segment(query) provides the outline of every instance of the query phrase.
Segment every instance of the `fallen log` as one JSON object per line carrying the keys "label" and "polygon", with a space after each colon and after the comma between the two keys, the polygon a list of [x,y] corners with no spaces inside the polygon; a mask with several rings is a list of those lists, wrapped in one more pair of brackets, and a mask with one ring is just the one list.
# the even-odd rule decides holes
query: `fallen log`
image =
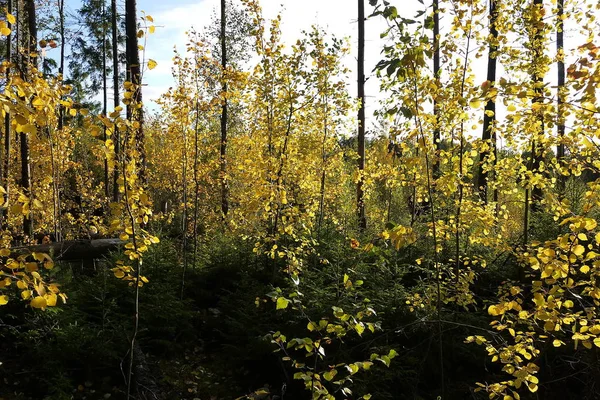
{"label": "fallen log", "polygon": [[116,238],[105,238],[107,239],[77,240],[67,241],[45,244],[17,247],[11,248],[11,256],[14,257],[35,252],[49,254],[55,262],[59,260],[63,261],[86,260],[97,259],[106,255],[111,251],[117,250],[126,243],[120,239]]}

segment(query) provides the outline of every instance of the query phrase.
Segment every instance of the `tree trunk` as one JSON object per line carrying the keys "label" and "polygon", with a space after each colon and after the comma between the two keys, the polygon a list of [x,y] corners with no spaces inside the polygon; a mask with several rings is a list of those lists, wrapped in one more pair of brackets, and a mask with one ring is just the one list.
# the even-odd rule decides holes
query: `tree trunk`
{"label": "tree trunk", "polygon": [[[532,100],[532,107],[534,115],[537,113],[540,125],[538,131],[532,133],[531,144],[531,153],[528,164],[528,170],[534,173],[540,173],[539,168],[542,160],[543,150],[539,143],[544,134],[544,127],[543,112],[539,110],[539,106],[543,101],[543,77],[536,66],[540,63],[543,55],[543,32],[544,28],[543,15],[543,0],[533,0],[531,7],[531,17],[524,22],[529,23],[529,43],[531,54],[531,78],[533,85],[533,90],[535,94]],[[539,210],[543,194],[540,186],[536,186],[530,189],[528,187],[525,191],[525,202],[523,236],[523,242],[526,246],[529,240],[529,227],[531,215]]]}
{"label": "tree trunk", "polygon": [[357,184],[357,206],[358,226],[360,231],[364,231],[367,225],[364,200],[364,181],[365,159],[365,97],[364,86],[365,82],[364,65],[364,52],[365,38],[364,23],[365,19],[364,8],[364,0],[358,0],[358,91],[358,98],[359,102],[358,117],[358,164],[359,176]]}
{"label": "tree trunk", "polygon": [[[434,79],[436,83],[436,88],[440,88],[439,80],[440,76],[440,54],[439,31],[440,26],[439,21],[439,0],[433,0],[433,20],[434,24],[433,29],[433,69]],[[433,104],[434,122],[435,124],[433,132],[433,138],[436,151],[433,163],[433,175],[434,179],[440,177],[440,169],[439,156],[441,148],[441,136],[439,127],[440,117],[439,107],[436,95],[434,95]],[[430,202],[434,200],[431,198]]]}
{"label": "tree trunk", "polygon": [[[532,81],[534,85],[534,90],[535,96],[532,102],[532,107],[537,115],[540,125],[538,132],[534,133],[532,142],[531,169],[534,173],[540,173],[539,169],[542,161],[543,151],[541,144],[541,140],[545,133],[543,111],[536,110],[536,105],[541,105],[543,102],[543,76],[536,67],[540,63],[543,56],[544,48],[542,43],[544,27],[543,16],[543,0],[534,0],[533,3],[535,19],[529,22],[533,24],[532,63],[533,72],[532,75]],[[531,191],[531,203],[532,211],[536,211],[540,209],[540,204],[543,197],[542,189],[538,186],[534,186]]]}
{"label": "tree trunk", "polygon": [[[3,184],[6,194],[4,195],[3,204],[4,208],[2,212],[3,219],[2,224],[2,229],[7,229],[8,225],[8,206],[9,196],[10,158],[11,136],[11,120],[10,113],[7,111],[4,121],[4,155],[2,176]],[[6,41],[6,60],[9,66],[12,60],[12,42],[11,44],[12,34],[8,34]],[[6,81],[8,86],[10,80],[11,70],[10,66],[6,70]],[[7,12],[12,14],[12,0],[7,0]],[[10,30],[12,28],[11,23],[7,20],[7,26]]]}
{"label": "tree trunk", "polygon": [[[106,18],[106,11],[105,0],[102,0],[102,30],[103,34],[102,41],[102,66],[103,74],[102,72],[103,88],[103,114],[106,118],[107,112],[107,102],[108,104],[107,87],[106,64],[107,54],[106,37],[107,33]],[[104,185],[106,202],[110,198],[109,177],[108,159],[105,156],[104,165]],[[103,138],[106,143],[107,138],[107,129],[106,125],[103,125]]]}
{"label": "tree trunk", "polygon": [[[118,48],[118,29],[117,18],[118,14],[116,0],[111,0],[111,20],[112,42],[113,79],[113,104],[114,108],[118,107],[120,102],[119,93],[119,71]],[[119,176],[119,171],[118,164],[120,153],[120,135],[117,127],[115,125],[113,132],[113,137],[115,156],[115,162],[116,164],[113,173],[113,202],[119,202],[119,186],[118,182]]]}
{"label": "tree trunk", "polygon": [[[59,191],[59,172],[55,162],[54,153],[54,141],[52,137],[52,133],[49,130],[49,136],[51,156],[52,178],[54,225],[54,233],[57,241],[61,241],[62,239],[61,208]],[[65,20],[64,11],[64,0],[59,0],[59,17],[60,49],[59,74],[64,82],[65,47],[65,35],[64,24]],[[58,131],[61,132],[64,126],[64,108],[62,104],[58,104]]]}
{"label": "tree trunk", "polygon": [[[36,64],[37,58],[35,54],[37,49],[37,28],[35,2],[34,0],[27,0],[25,3],[25,10],[27,14],[28,22],[28,42],[29,64],[25,70],[32,71]],[[30,167],[29,144],[29,139],[27,133],[20,133],[21,176],[21,185],[26,196],[31,197],[31,174]],[[33,222],[30,210],[29,214],[24,215],[23,226],[25,236],[31,236],[33,231]]]}
{"label": "tree trunk", "polygon": [[136,163],[139,177],[141,182],[145,182],[146,178],[145,170],[146,162],[144,142],[143,115],[141,81],[141,68],[139,54],[137,31],[137,21],[136,0],[125,0],[126,44],[126,48],[127,68],[129,80],[133,85],[133,95],[130,102],[127,107],[127,118],[133,124],[134,138],[137,155]]}
{"label": "tree trunk", "polygon": [[71,261],[78,260],[87,260],[100,258],[126,244],[126,242],[116,238],[108,238],[106,239],[82,240],[76,240],[37,245],[15,247],[11,248],[11,257],[28,254],[32,252],[45,253],[49,254],[55,260]]}
{"label": "tree trunk", "polygon": [[221,205],[223,217],[227,215],[229,209],[228,198],[228,193],[226,176],[227,168],[226,152],[227,142],[227,87],[227,75],[226,71],[227,65],[226,38],[226,0],[221,0],[221,53],[222,57],[221,61],[223,78],[222,87],[222,93],[223,97],[222,101],[221,124],[220,162],[221,184]]}
{"label": "tree trunk", "polygon": [[[558,10],[557,17],[557,26],[556,24],[557,33],[556,37],[557,43],[557,70],[558,74],[557,101],[558,122],[557,129],[558,138],[559,142],[557,146],[557,157],[558,165],[562,167],[565,156],[565,145],[563,141],[565,133],[565,129],[564,112],[563,108],[565,93],[565,75],[564,52],[564,25],[563,21],[564,9],[564,0],[557,0],[557,6]],[[561,197],[564,193],[566,182],[566,178],[564,175],[560,174],[558,178],[558,186]]]}
{"label": "tree trunk", "polygon": [[[65,46],[64,21],[64,0],[59,0],[59,16],[61,47],[60,54],[59,75],[61,75],[64,82],[64,78]],[[64,108],[60,103],[59,106],[58,128],[60,131],[63,127],[64,121]]]}
{"label": "tree trunk", "polygon": [[[486,102],[483,121],[482,142],[490,147],[480,153],[480,157],[478,181],[479,194],[484,203],[488,204],[488,173],[483,167],[485,162],[489,160],[490,154],[494,155],[493,162],[495,166],[496,162],[496,135],[494,130],[494,126],[496,119],[496,107],[495,98],[489,98]],[[490,35],[493,39],[489,42],[488,53],[488,58],[487,77],[488,89],[492,90],[495,86],[497,59],[496,59],[498,48],[496,41],[498,34],[496,23],[497,23],[497,0],[490,0],[489,5],[489,14],[490,12],[489,27]]]}

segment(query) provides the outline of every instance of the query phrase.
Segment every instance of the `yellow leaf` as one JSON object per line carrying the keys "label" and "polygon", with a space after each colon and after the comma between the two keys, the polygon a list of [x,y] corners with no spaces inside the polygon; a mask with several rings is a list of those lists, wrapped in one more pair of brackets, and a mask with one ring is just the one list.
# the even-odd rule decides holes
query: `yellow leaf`
{"label": "yellow leaf", "polygon": [[145,19],[150,22],[154,22],[153,18],[149,15],[147,15],[146,14]]}
{"label": "yellow leaf", "polygon": [[563,343],[563,342],[557,339],[556,338],[553,342],[553,346],[556,347],[560,347]]}
{"label": "yellow leaf", "polygon": [[41,262],[47,259],[48,260],[50,260],[50,258],[47,254],[39,252],[33,252],[32,255],[33,258],[37,261]]}
{"label": "yellow leaf", "polygon": [[71,116],[75,117],[77,114],[77,110],[72,108],[69,111],[70,116]]}
{"label": "yellow leaf", "polygon": [[53,293],[49,293],[45,295],[46,303],[47,301],[47,306],[51,307],[56,306],[57,300],[57,295]]}
{"label": "yellow leaf", "polygon": [[149,69],[151,70],[155,68],[157,66],[157,62],[155,60],[151,59],[149,59],[147,64]]}
{"label": "yellow leaf", "polygon": [[572,308],[574,305],[573,301],[569,300],[568,300],[563,303],[566,308]]}
{"label": "yellow leaf", "polygon": [[7,21],[11,24],[15,24],[16,23],[16,19],[15,16],[9,13],[7,13],[6,17]]}
{"label": "yellow leaf", "polygon": [[21,291],[21,296],[23,300],[26,300],[30,298],[32,294],[32,291],[30,290],[26,290],[22,292]]}
{"label": "yellow leaf", "polygon": [[496,305],[490,305],[488,309],[488,313],[493,316],[496,316],[501,314],[500,310],[499,309]]}
{"label": "yellow leaf", "polygon": [[18,281],[17,283],[17,287],[22,290],[27,288],[27,283],[23,281]]}
{"label": "yellow leaf", "polygon": [[[21,132],[26,133],[33,134],[37,133],[37,128],[32,124],[28,124],[21,126]],[[19,130],[19,127],[16,129]]]}
{"label": "yellow leaf", "polygon": [[590,219],[586,219],[585,225],[585,229],[589,231],[595,229],[597,225],[597,221],[593,219],[589,218]]}
{"label": "yellow leaf", "polygon": [[289,300],[283,297],[279,297],[277,300],[276,305],[276,309],[283,309],[287,308],[288,304],[289,304]]}
{"label": "yellow leaf", "polygon": [[118,279],[122,279],[125,275],[125,273],[120,269],[116,269],[115,271],[114,269],[114,274]]}
{"label": "yellow leaf", "polygon": [[577,255],[578,256],[582,255],[585,251],[585,250],[584,246],[580,245],[575,245],[572,250],[573,254]]}
{"label": "yellow leaf", "polygon": [[11,29],[7,27],[2,27],[0,30],[0,34],[4,36],[7,36],[11,34]]}
{"label": "yellow leaf", "polygon": [[152,25],[150,26],[149,27],[149,33],[152,34],[155,32],[155,27],[156,26]]}
{"label": "yellow leaf", "polygon": [[8,302],[8,297],[6,295],[2,295],[1,297],[0,295],[0,305],[6,305]]}
{"label": "yellow leaf", "polygon": [[32,104],[34,107],[39,109],[44,107],[44,103],[42,99],[39,98],[41,97],[36,97],[32,102]]}
{"label": "yellow leaf", "polygon": [[33,298],[30,303],[30,304],[33,308],[44,309],[46,308],[47,304],[45,297],[39,296],[34,298]]}
{"label": "yellow leaf", "polygon": [[38,271],[38,264],[35,262],[29,262],[25,264],[25,269],[27,272],[31,272]]}
{"label": "yellow leaf", "polygon": [[16,114],[15,117],[15,119],[18,125],[24,125],[28,123],[28,119],[24,117],[24,116],[20,114]]}
{"label": "yellow leaf", "polygon": [[517,110],[516,109],[515,105],[512,104],[508,106],[507,109],[509,112],[513,112]]}

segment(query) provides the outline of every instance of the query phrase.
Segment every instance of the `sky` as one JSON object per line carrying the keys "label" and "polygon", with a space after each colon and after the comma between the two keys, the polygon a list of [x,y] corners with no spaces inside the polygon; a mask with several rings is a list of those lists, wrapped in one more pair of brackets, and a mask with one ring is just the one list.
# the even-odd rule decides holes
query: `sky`
{"label": "sky", "polygon": [[[158,67],[145,73],[144,99],[147,107],[153,108],[152,100],[157,98],[172,85],[171,71],[174,45],[181,50],[185,49],[186,33],[192,27],[199,31],[209,24],[214,11],[219,12],[220,0],[174,0],[170,1],[138,0],[138,9],[153,17],[156,30],[148,39],[145,57],[157,61]],[[345,64],[351,70],[350,74],[349,89],[351,94],[356,92],[355,78],[357,51],[357,2],[350,0],[264,0],[260,2],[265,19],[274,18],[280,11],[282,15],[282,34],[285,43],[294,43],[301,35],[301,30],[308,30],[312,24],[318,24],[337,37],[349,37],[351,45],[351,53],[345,60]],[[366,86],[366,98],[367,113],[374,111],[379,82],[370,73],[381,58],[380,53],[383,43],[379,35],[387,26],[383,18],[377,17],[365,21],[365,70],[368,78]],[[413,16],[419,3],[415,1],[397,0],[391,3],[402,3],[402,12],[409,16]],[[373,8],[365,1],[365,12],[368,16]]]}

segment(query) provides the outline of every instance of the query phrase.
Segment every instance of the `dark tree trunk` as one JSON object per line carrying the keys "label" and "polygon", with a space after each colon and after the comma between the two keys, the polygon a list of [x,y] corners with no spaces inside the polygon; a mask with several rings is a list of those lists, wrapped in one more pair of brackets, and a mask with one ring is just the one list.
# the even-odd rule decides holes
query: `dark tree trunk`
{"label": "dark tree trunk", "polygon": [[[106,61],[107,57],[106,34],[107,36],[106,13],[106,8],[105,1],[103,0],[102,5],[102,30],[103,34],[102,41],[102,63],[103,97],[103,115],[107,116],[107,105],[108,101],[107,86],[107,73],[106,75],[107,68]],[[104,165],[104,185],[106,202],[110,198],[109,177],[108,159],[105,156]],[[107,137],[107,129],[105,125],[103,127],[103,138],[106,143]]]}
{"label": "dark tree trunk", "polygon": [[[483,165],[489,158],[491,153],[494,155],[493,160],[495,166],[497,153],[496,150],[496,135],[494,130],[494,126],[496,119],[496,107],[495,98],[489,98],[486,102],[483,122],[482,141],[490,146],[488,149],[481,152],[478,175],[478,186],[481,199],[487,204],[488,200],[488,184],[489,176],[487,171],[484,171]],[[489,42],[488,53],[487,81],[489,90],[494,89],[496,79],[497,55],[498,47],[496,42],[498,34],[496,23],[497,23],[497,0],[490,0],[489,5],[489,14],[490,12],[489,27],[490,35],[493,39]]]}
{"label": "dark tree trunk", "polygon": [[[543,16],[543,0],[533,0],[532,7],[532,17],[525,22],[529,24],[528,28],[530,33],[529,42],[531,54],[531,61],[530,65],[531,73],[531,78],[535,95],[532,101],[532,107],[534,114],[537,114],[540,126],[537,132],[533,132],[531,142],[531,153],[528,164],[528,170],[534,173],[540,173],[539,169],[543,155],[543,150],[539,143],[544,134],[544,125],[543,112],[539,110],[539,106],[543,101],[543,77],[537,66],[541,61],[544,49],[542,44],[544,27]],[[523,243],[527,244],[529,240],[529,226],[532,213],[539,211],[543,193],[539,185],[529,189],[528,187],[525,191],[525,205],[523,227]]]}
{"label": "dark tree trunk", "polygon": [[133,85],[133,95],[130,102],[127,107],[127,119],[133,123],[137,122],[137,126],[133,128],[134,132],[134,136],[138,159],[136,161],[139,179],[144,183],[146,178],[145,170],[146,162],[144,142],[143,115],[141,81],[141,68],[139,55],[137,31],[137,21],[136,0],[126,0],[125,5],[126,37],[126,46],[127,68],[129,80]]}
{"label": "dark tree trunk", "polygon": [[[440,67],[440,54],[439,31],[440,26],[439,21],[439,0],[433,0],[433,20],[434,24],[433,29],[433,70],[434,78],[439,89]],[[434,179],[440,177],[440,170],[439,155],[441,148],[441,138],[439,126],[440,120],[439,104],[437,100],[437,94],[433,100],[433,107],[435,126],[433,132],[433,138],[436,151],[433,164],[433,175]]]}
{"label": "dark tree trunk", "polygon": [[[111,0],[111,20],[112,42],[113,79],[113,104],[114,108],[118,107],[120,102],[119,93],[119,71],[118,48],[118,27],[117,20],[118,14],[116,0]],[[119,202],[119,186],[118,182],[119,174],[118,162],[120,154],[120,135],[117,127],[115,125],[113,132],[113,140],[115,148],[115,160],[116,164],[113,173],[113,202]]]}
{"label": "dark tree trunk", "polygon": [[[2,177],[4,188],[6,192],[3,201],[4,208],[2,212],[3,217],[2,226],[3,230],[7,228],[9,192],[10,149],[11,145],[11,120],[10,113],[7,112],[4,121],[4,155]],[[12,34],[8,34],[6,41],[6,62],[10,65],[12,58],[12,42],[11,44]],[[6,81],[8,86],[12,69],[9,67],[6,71]],[[7,0],[7,12],[12,14],[12,0]],[[13,28],[8,20],[7,25],[9,29]]]}
{"label": "dark tree trunk", "polygon": [[364,8],[364,0],[358,0],[358,91],[358,98],[359,102],[358,117],[358,167],[360,175],[357,184],[357,206],[358,226],[360,231],[364,231],[367,225],[364,200],[364,183],[365,155],[365,95],[364,86],[365,82],[364,63],[364,54],[365,36],[364,23],[365,19]]}
{"label": "dark tree trunk", "polygon": [[[557,101],[558,118],[557,131],[559,143],[557,147],[557,157],[558,165],[562,166],[565,156],[565,145],[563,141],[565,133],[565,126],[563,105],[564,103],[565,69],[564,58],[564,25],[563,21],[564,9],[564,0],[557,0],[557,6],[558,10],[557,17],[557,26],[556,24],[557,34],[556,38],[558,58],[557,67],[558,76]],[[561,174],[558,178],[559,190],[561,196],[564,192],[566,183],[566,177]]]}
{"label": "dark tree trunk", "polygon": [[221,51],[222,59],[221,59],[223,78],[223,94],[221,118],[221,126],[220,161],[221,185],[221,205],[223,217],[227,215],[229,209],[228,198],[228,193],[226,176],[227,168],[226,152],[227,142],[227,87],[227,75],[226,71],[227,65],[226,40],[226,0],[221,0]]}
{"label": "dark tree trunk", "polygon": [[[25,70],[33,70],[37,63],[36,51],[37,49],[37,29],[35,0],[27,0],[25,3],[25,10],[27,14],[28,22],[28,40],[29,64]],[[29,198],[31,195],[31,174],[30,167],[29,144],[29,139],[27,133],[20,133],[21,176],[21,185],[25,193]],[[33,234],[33,220],[30,212],[24,215],[23,224],[24,234],[29,237]]]}
{"label": "dark tree trunk", "polygon": [[[59,16],[61,48],[60,52],[60,56],[59,73],[62,77],[63,81],[64,79],[65,45],[64,19],[64,0],[59,0]],[[58,130],[60,130],[63,128],[64,120],[64,107],[59,104]]]}
{"label": "dark tree trunk", "polygon": [[[532,65],[533,70],[532,79],[534,86],[535,97],[533,100],[534,112],[536,112],[540,125],[540,129],[534,135],[532,143],[531,170],[535,173],[540,173],[539,169],[543,158],[543,149],[541,145],[541,140],[545,133],[543,111],[537,110],[535,106],[543,104],[543,76],[536,66],[540,63],[543,56],[544,49],[542,44],[544,27],[543,16],[543,0],[533,0],[533,7],[536,8],[536,20],[532,21],[533,27],[533,39],[532,48],[533,52]],[[543,194],[542,189],[538,186],[534,186],[531,191],[531,203],[532,211],[539,210]]]}
{"label": "dark tree trunk", "polygon": [[[61,206],[59,192],[59,173],[55,163],[54,150],[54,141],[52,137],[52,133],[49,131],[51,157],[52,171],[52,179],[54,223],[54,233],[57,241],[62,241]],[[64,69],[65,61],[65,42],[66,44],[64,24],[65,23],[64,6],[64,0],[59,0],[59,23],[60,45],[59,76],[60,75],[63,82],[65,73]],[[58,104],[58,127],[59,133],[64,128],[64,108],[62,104]]]}

